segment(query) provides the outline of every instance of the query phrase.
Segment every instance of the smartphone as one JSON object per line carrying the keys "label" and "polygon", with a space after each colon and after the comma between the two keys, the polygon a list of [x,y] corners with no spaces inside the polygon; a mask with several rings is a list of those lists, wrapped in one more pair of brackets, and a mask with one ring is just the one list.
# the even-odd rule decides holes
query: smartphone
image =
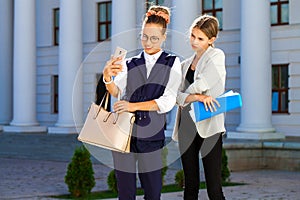
{"label": "smartphone", "polygon": [[128,51],[120,47],[117,47],[113,56],[115,58],[120,57],[123,59],[120,61],[114,63],[116,64],[121,64],[121,62],[125,59],[127,52]]}

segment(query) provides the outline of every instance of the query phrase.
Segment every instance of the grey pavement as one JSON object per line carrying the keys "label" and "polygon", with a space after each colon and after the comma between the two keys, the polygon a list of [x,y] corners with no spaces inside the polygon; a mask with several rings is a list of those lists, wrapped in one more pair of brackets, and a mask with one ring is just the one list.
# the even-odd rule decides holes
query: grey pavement
{"label": "grey pavement", "polygon": [[[75,147],[82,144],[76,140],[77,135],[50,135],[39,133],[6,133],[0,132],[0,199],[55,199],[48,196],[55,195],[68,194],[68,190],[67,186],[64,182],[64,177],[66,173],[68,164],[73,154]],[[231,182],[245,183],[245,185],[226,187],[222,188],[227,199],[240,200],[247,199],[256,200],[260,199],[265,200],[289,199],[294,200],[300,199],[300,172],[265,170],[252,170],[254,171],[231,172]],[[92,158],[93,162],[94,175],[96,180],[96,185],[92,191],[107,190],[106,178],[111,169],[108,158],[111,157],[109,153],[104,151],[101,158]],[[177,159],[169,168],[166,177],[166,184],[174,183],[174,175],[180,167],[180,163]],[[162,200],[177,200],[182,199],[182,192],[176,192],[174,193],[166,193],[162,194]],[[201,189],[199,192],[199,199],[208,200],[206,190]],[[169,154],[176,157],[176,147],[169,148]],[[137,199],[143,199],[140,195]]]}

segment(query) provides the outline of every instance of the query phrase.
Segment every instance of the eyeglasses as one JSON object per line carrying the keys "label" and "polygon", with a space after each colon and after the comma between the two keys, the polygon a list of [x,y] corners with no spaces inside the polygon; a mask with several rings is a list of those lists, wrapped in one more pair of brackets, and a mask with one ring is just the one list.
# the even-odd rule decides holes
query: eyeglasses
{"label": "eyeglasses", "polygon": [[[150,36],[150,40],[152,44],[153,43],[154,44],[159,42],[159,37],[155,36]],[[149,36],[145,34],[141,34],[141,40],[144,42],[148,41],[149,37]]]}

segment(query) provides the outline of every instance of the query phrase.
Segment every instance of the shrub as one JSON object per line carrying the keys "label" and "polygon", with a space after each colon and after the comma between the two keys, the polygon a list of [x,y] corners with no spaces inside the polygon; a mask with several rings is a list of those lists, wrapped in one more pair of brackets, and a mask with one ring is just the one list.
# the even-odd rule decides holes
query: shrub
{"label": "shrub", "polygon": [[162,151],[162,161],[163,165],[162,172],[162,182],[163,186],[165,182],[165,176],[168,169],[167,163],[167,159],[168,151],[167,147],[164,147]]}
{"label": "shrub", "polygon": [[71,162],[69,164],[67,169],[67,173],[65,177],[65,182],[68,186],[69,191],[73,197],[83,197],[87,196],[95,185],[94,173],[91,160],[90,159],[90,154],[88,151],[85,147],[81,146],[76,148]]}
{"label": "shrub", "polygon": [[184,186],[184,171],[183,170],[179,170],[175,175],[175,183],[179,186],[177,187],[183,188]]}
{"label": "shrub", "polygon": [[222,152],[222,161],[221,172],[222,182],[224,182],[228,181],[228,180],[230,176],[230,172],[228,166],[228,158],[226,154],[226,151],[223,147]]}
{"label": "shrub", "polygon": [[117,185],[117,181],[115,173],[115,170],[112,170],[109,174],[107,178],[107,182],[109,189],[115,193],[118,193]]}

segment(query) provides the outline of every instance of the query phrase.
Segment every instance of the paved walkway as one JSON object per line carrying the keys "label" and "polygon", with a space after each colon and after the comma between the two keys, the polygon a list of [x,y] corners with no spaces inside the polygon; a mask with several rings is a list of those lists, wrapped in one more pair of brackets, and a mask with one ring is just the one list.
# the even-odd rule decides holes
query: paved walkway
{"label": "paved walkway", "polygon": [[[64,182],[67,166],[73,154],[75,147],[81,145],[76,139],[76,135],[57,135],[35,134],[17,134],[0,132],[0,199],[37,199],[48,200],[50,195],[68,194],[67,186]],[[224,192],[227,199],[240,200],[256,200],[260,199],[263,200],[288,199],[295,200],[300,199],[300,172],[277,171],[267,170],[259,170],[255,171],[231,172],[231,182],[245,183],[247,185],[228,187],[224,187]],[[92,191],[107,190],[106,178],[111,168],[93,159],[93,166],[95,174],[96,184]],[[166,179],[166,183],[174,183],[174,175],[178,169],[178,165],[173,164],[167,172]],[[177,200],[182,199],[182,192],[168,193],[162,194],[162,200]],[[200,190],[199,199],[207,200],[206,190]],[[143,199],[141,196],[136,199]]]}

